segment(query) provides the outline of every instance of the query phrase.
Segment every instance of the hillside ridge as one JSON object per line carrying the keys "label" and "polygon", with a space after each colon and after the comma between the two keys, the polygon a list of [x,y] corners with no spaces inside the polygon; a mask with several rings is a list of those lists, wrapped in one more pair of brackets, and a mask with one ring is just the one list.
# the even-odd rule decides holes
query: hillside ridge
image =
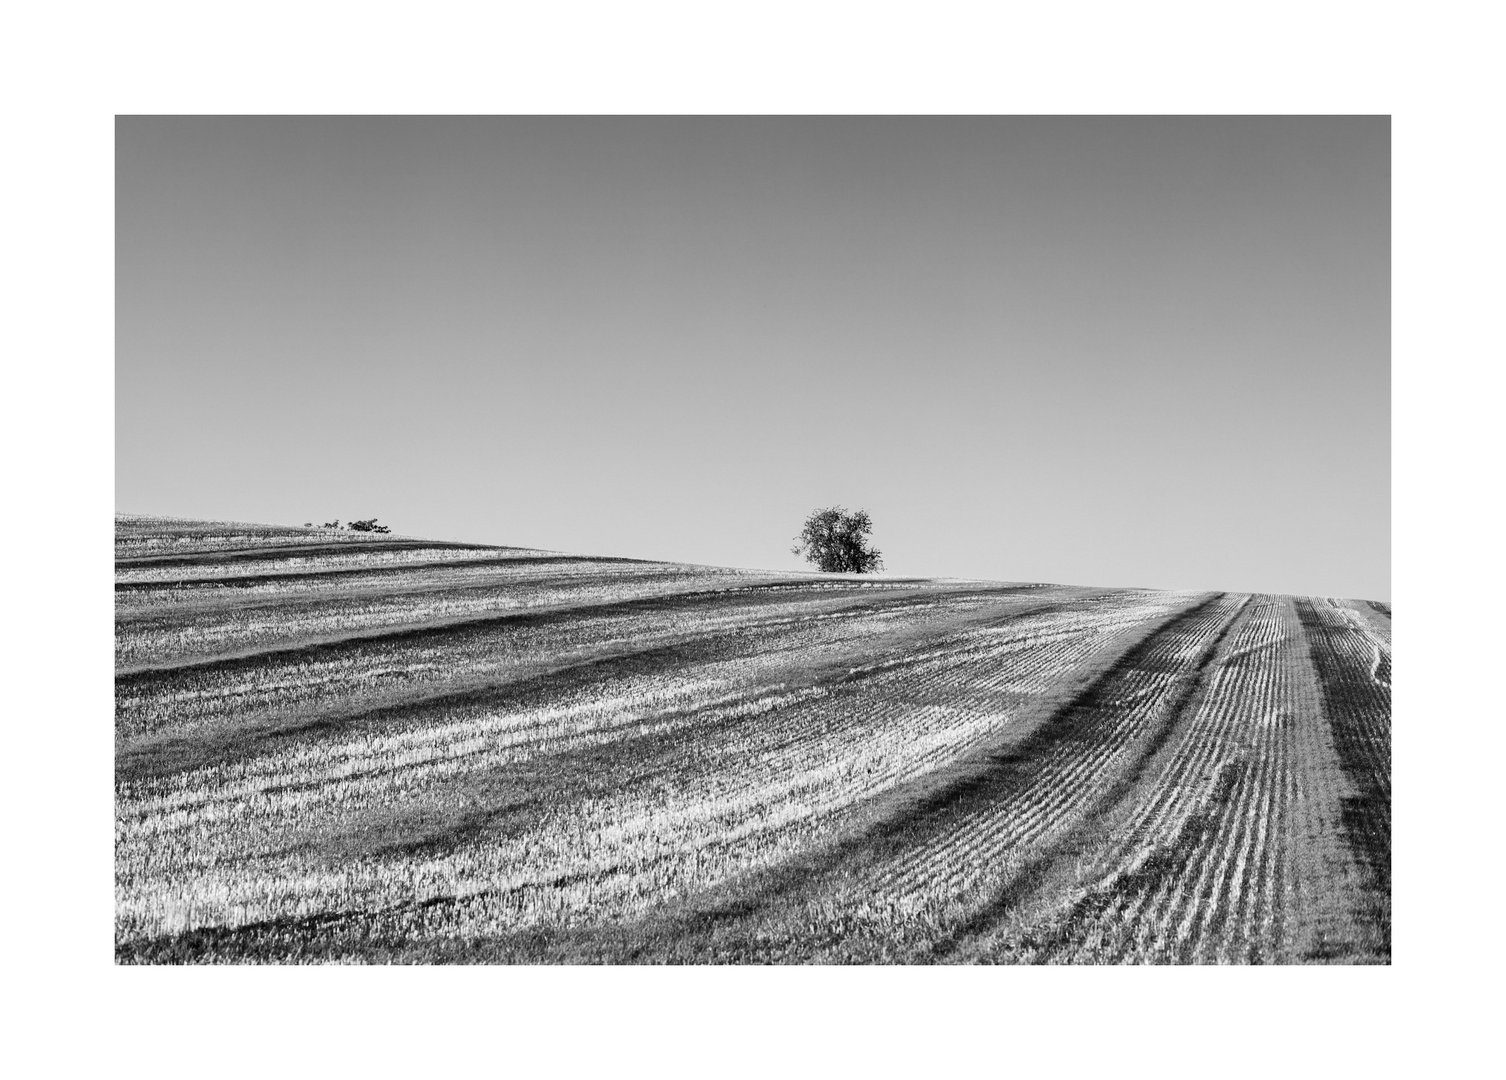
{"label": "hillside ridge", "polygon": [[741,569],[404,537],[256,524],[116,515],[116,949],[118,962],[331,962],[1390,963],[1390,605],[1343,599]]}

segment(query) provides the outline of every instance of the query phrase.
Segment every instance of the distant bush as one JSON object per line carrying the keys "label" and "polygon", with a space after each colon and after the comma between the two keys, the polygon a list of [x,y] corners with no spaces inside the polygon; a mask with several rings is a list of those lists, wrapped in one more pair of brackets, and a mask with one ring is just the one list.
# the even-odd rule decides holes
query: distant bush
{"label": "distant bush", "polygon": [[[344,529],[381,534],[391,533],[390,527],[378,524],[376,517],[371,519],[353,520],[343,526],[338,519],[323,523],[321,527],[327,529]],[[305,523],[305,527],[311,527],[313,523]]]}
{"label": "distant bush", "polygon": [[792,552],[805,558],[823,572],[869,573],[882,569],[880,550],[868,546],[866,539],[872,528],[871,520],[866,510],[849,513],[839,506],[814,510],[806,520]]}

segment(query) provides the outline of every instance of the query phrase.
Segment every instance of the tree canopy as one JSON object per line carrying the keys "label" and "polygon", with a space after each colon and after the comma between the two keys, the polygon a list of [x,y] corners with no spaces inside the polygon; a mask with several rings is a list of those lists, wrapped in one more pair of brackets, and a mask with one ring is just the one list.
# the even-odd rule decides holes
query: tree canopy
{"label": "tree canopy", "polygon": [[792,550],[794,554],[801,556],[824,572],[870,573],[882,569],[881,552],[867,544],[867,538],[872,529],[871,518],[865,509],[850,513],[840,506],[816,509],[808,516]]}

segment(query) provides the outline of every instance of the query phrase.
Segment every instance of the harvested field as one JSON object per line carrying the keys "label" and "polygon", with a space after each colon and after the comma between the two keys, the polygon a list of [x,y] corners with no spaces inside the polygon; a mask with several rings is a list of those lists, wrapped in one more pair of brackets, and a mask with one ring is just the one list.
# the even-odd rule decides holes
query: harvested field
{"label": "harvested field", "polygon": [[310,529],[120,516],[116,522],[116,949],[118,962],[1390,963],[1390,604],[1367,601],[735,570]]}

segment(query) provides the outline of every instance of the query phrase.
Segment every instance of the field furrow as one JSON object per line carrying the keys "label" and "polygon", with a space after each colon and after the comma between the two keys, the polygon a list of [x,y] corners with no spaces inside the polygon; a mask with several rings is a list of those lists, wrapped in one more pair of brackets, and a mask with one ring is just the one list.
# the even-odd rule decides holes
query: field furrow
{"label": "field furrow", "polygon": [[1128,654],[1079,701],[1044,727],[1032,744],[1017,751],[1024,767],[1015,767],[996,799],[974,798],[942,831],[875,873],[868,883],[878,895],[898,899],[935,881],[947,892],[962,892],[982,881],[996,878],[1004,856],[1016,862],[1028,859],[1030,846],[1048,835],[1067,831],[1100,794],[1110,773],[1122,768],[1137,739],[1165,714],[1179,669],[1194,658],[1231,617],[1237,601],[1220,597],[1177,621]]}
{"label": "field furrow", "polygon": [[1136,811],[1113,828],[1123,839],[1106,847],[1070,907],[990,947],[1020,950],[1039,962],[1116,962],[1279,963],[1326,958],[1374,959],[1373,944],[1362,935],[1340,940],[1338,909],[1356,886],[1331,828],[1336,799],[1330,779],[1337,755],[1326,741],[1316,684],[1292,601],[1279,597],[1256,597],[1247,618],[1214,662],[1197,710],[1166,751]]}
{"label": "field furrow", "polygon": [[[995,663],[994,652],[1021,646],[985,635],[982,651],[953,656],[954,638],[930,658],[855,679],[851,670],[839,685],[747,699],[730,664],[690,670],[677,684],[650,689],[600,680],[568,718],[553,713],[546,735],[538,734],[540,719],[514,713],[445,724],[426,717],[400,732],[354,744],[312,744],[301,757],[283,753],[242,769],[235,779],[216,769],[211,793],[202,772],[188,774],[154,798],[134,787],[136,815],[121,815],[118,839],[123,848],[138,841],[185,851],[183,870],[212,891],[191,904],[195,915],[147,906],[139,913],[143,931],[248,918],[257,911],[230,877],[211,871],[227,861],[200,842],[176,844],[167,837],[204,829],[205,823],[256,816],[265,851],[243,850],[239,862],[287,847],[296,832],[316,825],[333,835],[375,800],[462,788],[479,774],[490,777],[549,753],[554,771],[567,769],[559,757],[595,747],[614,751],[609,759],[596,753],[589,797],[559,807],[537,825],[539,832],[571,839],[515,851],[493,843],[490,857],[507,857],[514,873],[498,887],[495,863],[450,850],[437,857],[425,878],[446,880],[458,906],[423,896],[426,925],[467,912],[495,932],[498,907],[475,899],[496,891],[502,896],[553,880],[592,880],[591,909],[598,917],[645,894],[641,877],[660,880],[663,861],[694,835],[699,858],[680,867],[701,887],[769,860],[854,803],[948,759],[1008,720],[1007,713],[926,703],[936,672]],[[371,882],[336,881],[304,874],[326,905],[390,906]],[[456,799],[430,798],[430,815],[443,819]],[[660,778],[647,798],[641,791],[644,776]],[[666,851],[664,836],[678,837]]]}
{"label": "field furrow", "polygon": [[1323,705],[1341,767],[1352,789],[1343,799],[1343,826],[1352,854],[1366,874],[1367,886],[1358,914],[1378,935],[1389,958],[1390,932],[1391,755],[1390,736],[1390,648],[1370,622],[1345,607],[1323,599],[1298,598],[1296,605],[1321,685]]}
{"label": "field furrow", "polygon": [[118,517],[116,549],[116,950],[120,962],[371,961],[933,961],[1226,963],[1389,960],[1389,605],[1315,599],[746,571],[300,528]]}

